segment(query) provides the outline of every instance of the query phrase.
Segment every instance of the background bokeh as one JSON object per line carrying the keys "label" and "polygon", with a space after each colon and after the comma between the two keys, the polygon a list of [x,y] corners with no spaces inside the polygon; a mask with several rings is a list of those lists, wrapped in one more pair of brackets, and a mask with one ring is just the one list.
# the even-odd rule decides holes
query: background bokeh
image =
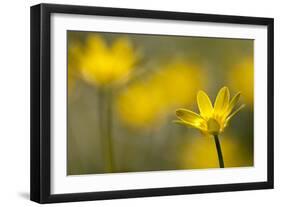
{"label": "background bokeh", "polygon": [[[175,119],[175,109],[180,108],[187,108],[198,112],[196,100],[196,94],[198,90],[204,90],[210,97],[213,103],[218,90],[223,86],[228,86],[232,97],[236,92],[241,91],[241,103],[245,103],[246,107],[233,119],[220,138],[226,167],[235,167],[252,166],[254,162],[253,153],[253,77],[254,73],[253,58],[253,40],[239,39],[190,37],[151,35],[68,31],[68,91],[67,174],[71,175],[116,172],[126,172],[207,168],[219,167],[214,140],[205,137],[197,130],[173,123]],[[108,172],[106,156],[108,152],[105,148],[104,139],[111,138],[111,153],[114,159],[114,169]],[[104,68],[100,72],[92,68]]]}

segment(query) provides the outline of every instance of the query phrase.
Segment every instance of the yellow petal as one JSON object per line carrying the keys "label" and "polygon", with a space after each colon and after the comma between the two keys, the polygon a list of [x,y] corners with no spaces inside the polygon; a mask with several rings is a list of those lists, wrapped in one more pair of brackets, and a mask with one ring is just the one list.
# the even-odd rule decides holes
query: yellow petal
{"label": "yellow petal", "polygon": [[184,121],[191,122],[199,120],[202,120],[202,117],[198,114],[192,111],[185,109],[178,109],[177,111],[176,109],[176,114],[178,117],[179,118]]}
{"label": "yellow petal", "polygon": [[101,36],[97,35],[92,35],[88,37],[87,42],[87,47],[86,49],[88,52],[100,54],[101,53],[106,53],[108,49],[108,47],[105,41]]}
{"label": "yellow petal", "polygon": [[191,126],[190,127],[196,128],[202,130],[203,130],[203,128],[201,129],[201,127],[199,127],[196,125],[194,125],[194,123],[187,122],[182,120],[173,120],[173,123],[178,124]]}
{"label": "yellow petal", "polygon": [[226,124],[227,126],[227,124],[232,117],[238,113],[241,109],[245,107],[245,104],[242,105],[237,109],[229,116],[227,117],[225,125]]}
{"label": "yellow petal", "polygon": [[206,122],[201,116],[196,113],[189,110],[183,109],[178,109],[176,112],[177,117],[186,124],[187,124],[196,128],[203,129],[205,129]]}
{"label": "yellow petal", "polygon": [[227,87],[223,87],[219,92],[216,98],[215,104],[214,107],[214,114],[219,115],[221,115],[226,112],[226,110],[229,104],[229,91]]}
{"label": "yellow petal", "polygon": [[131,56],[133,53],[133,48],[131,43],[128,38],[122,37],[121,37],[117,39],[116,40],[113,44],[112,46],[112,50],[113,54],[118,55]]}
{"label": "yellow petal", "polygon": [[172,122],[176,124],[185,124],[185,122],[181,120],[173,120]]}
{"label": "yellow petal", "polygon": [[199,91],[197,95],[197,99],[198,107],[200,111],[200,115],[205,118],[208,118],[212,116],[213,111],[213,107],[211,102],[208,96],[205,92],[201,91]]}
{"label": "yellow petal", "polygon": [[228,116],[231,112],[238,102],[240,98],[241,93],[239,91],[231,100],[226,113],[226,116]]}

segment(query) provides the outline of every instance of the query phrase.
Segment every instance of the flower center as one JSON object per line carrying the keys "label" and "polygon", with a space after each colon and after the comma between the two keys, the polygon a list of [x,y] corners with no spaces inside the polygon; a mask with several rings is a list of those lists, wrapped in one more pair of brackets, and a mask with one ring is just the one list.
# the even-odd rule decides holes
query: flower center
{"label": "flower center", "polygon": [[213,118],[210,118],[207,122],[208,131],[209,133],[214,135],[218,135],[220,131],[220,126],[217,120]]}

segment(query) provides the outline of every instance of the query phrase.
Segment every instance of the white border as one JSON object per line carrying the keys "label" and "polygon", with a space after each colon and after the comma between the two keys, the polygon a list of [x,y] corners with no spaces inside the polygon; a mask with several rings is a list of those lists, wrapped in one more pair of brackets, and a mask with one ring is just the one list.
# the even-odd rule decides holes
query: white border
{"label": "white border", "polygon": [[[88,192],[148,188],[203,185],[267,181],[267,98],[267,56],[267,33],[266,26],[259,26],[230,24],[177,21],[129,18],[105,17],[96,16],[61,14],[51,14],[51,92],[52,96],[51,111],[51,194]],[[72,176],[66,176],[66,114],[66,99],[66,32],[67,30],[98,31],[152,34],[160,34],[217,37],[240,38],[255,39],[254,50],[255,77],[254,128],[254,149],[255,167],[203,170],[189,170],[131,173],[90,175]]]}

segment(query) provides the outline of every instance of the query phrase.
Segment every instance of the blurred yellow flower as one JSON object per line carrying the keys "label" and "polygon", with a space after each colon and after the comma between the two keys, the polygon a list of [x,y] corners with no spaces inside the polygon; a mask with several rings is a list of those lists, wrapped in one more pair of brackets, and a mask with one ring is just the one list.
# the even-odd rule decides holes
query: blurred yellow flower
{"label": "blurred yellow flower", "polygon": [[137,60],[137,56],[133,48],[131,43],[128,38],[124,37],[119,37],[109,46],[106,42],[101,36],[96,35],[92,35],[88,37],[83,55],[81,58],[80,67],[83,79],[87,82],[94,85],[103,86],[107,85],[116,84],[123,81],[128,77],[130,73],[134,68]]}
{"label": "blurred yellow flower", "polygon": [[253,59],[252,57],[248,57],[243,60],[239,63],[234,66],[230,71],[228,75],[228,81],[229,85],[233,90],[240,91],[243,93],[243,101],[250,105],[253,105],[254,91],[253,92],[254,82],[254,64]]}
{"label": "blurred yellow flower", "polygon": [[152,81],[155,88],[156,87],[161,88],[162,95],[164,100],[162,104],[166,105],[167,108],[173,109],[180,106],[185,105],[191,104],[196,96],[196,92],[204,85],[206,84],[206,81],[203,74],[202,75],[202,70],[200,66],[186,61],[180,60],[175,60],[164,66],[160,68],[162,69],[152,77]]}
{"label": "blurred yellow flower", "polygon": [[[217,154],[214,143],[212,139],[201,139],[200,137],[194,136],[189,136],[185,139],[186,143],[182,145],[182,149],[181,149],[179,154],[182,166],[184,168],[192,169],[217,168]],[[222,147],[223,145],[222,151],[224,155],[224,161],[226,167],[236,167],[249,166],[253,166],[253,157],[251,153],[245,150],[244,144],[240,143],[238,137],[231,135],[226,135],[221,141]]]}
{"label": "blurred yellow flower", "polygon": [[146,81],[138,81],[128,86],[126,90],[122,91],[117,101],[117,110],[122,121],[127,125],[134,128],[152,128],[159,125],[165,121],[165,117],[169,116],[177,107],[191,103],[193,99],[196,95],[196,91],[201,87],[204,81],[202,77],[202,72],[199,66],[182,61],[176,60],[160,68],[160,70],[150,74]]}
{"label": "blurred yellow flower", "polygon": [[152,125],[155,120],[159,117],[163,109],[161,105],[163,101],[162,100],[161,93],[159,93],[157,88],[152,88],[144,83],[140,83],[132,86],[127,90],[120,94],[117,100],[117,109],[123,122],[130,126],[134,128],[144,128]]}
{"label": "blurred yellow flower", "polygon": [[208,96],[205,92],[199,91],[197,95],[197,100],[198,106],[200,113],[200,115],[196,113],[186,109],[178,109],[176,112],[177,117],[180,118],[178,122],[198,129],[204,133],[204,134],[217,135],[223,132],[224,129],[228,124],[231,118],[242,109],[246,105],[242,105],[232,113],[234,108],[238,102],[240,97],[240,93],[237,93],[230,101],[230,95],[228,87],[223,87],[219,92],[216,98],[214,108]]}

